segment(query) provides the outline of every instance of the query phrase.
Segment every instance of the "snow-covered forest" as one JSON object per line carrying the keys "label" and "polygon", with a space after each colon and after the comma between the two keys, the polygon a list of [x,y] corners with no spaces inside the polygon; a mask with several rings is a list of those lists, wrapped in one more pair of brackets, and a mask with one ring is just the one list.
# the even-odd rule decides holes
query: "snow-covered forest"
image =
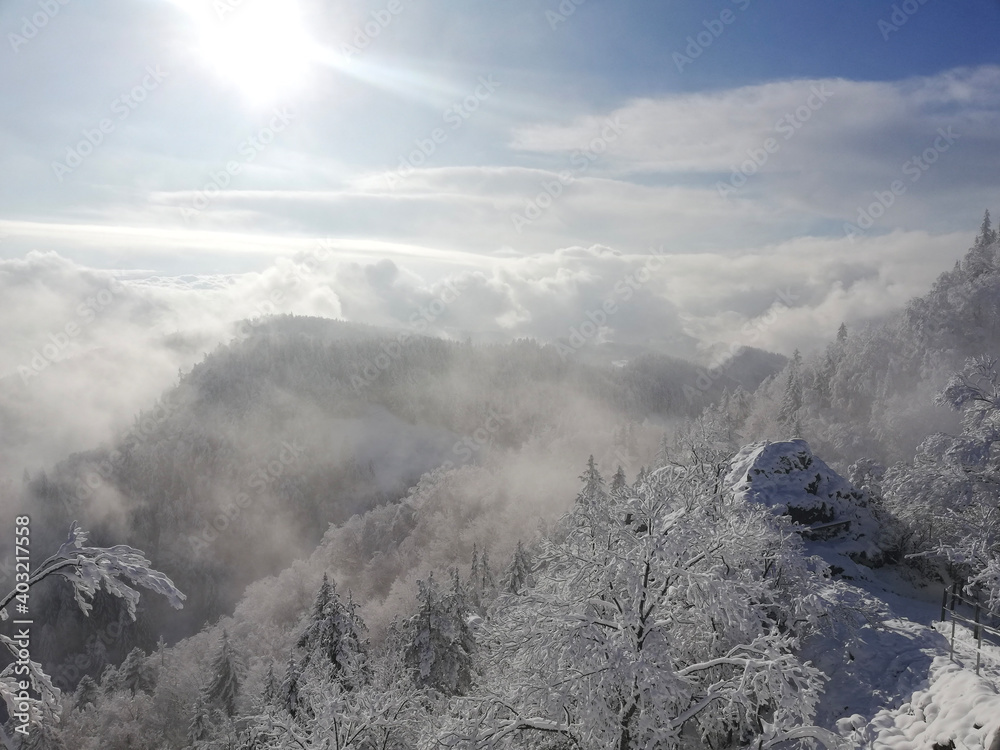
{"label": "snow-covered forest", "polygon": [[1000,246],[988,214],[965,257],[898,313],[863,327],[831,324],[813,353],[786,358],[748,347],[712,369],[654,353],[608,364],[532,340],[487,345],[415,336],[313,317],[269,316],[189,369],[113,443],[73,455],[6,488],[32,515],[33,548],[56,552],[31,582],[34,615],[29,734],[18,734],[17,642],[0,685],[8,710],[5,746],[40,750],[545,749],[856,747],[996,748],[1000,742],[1000,643],[987,637],[978,653],[967,626],[938,625],[943,591],[953,586],[982,602],[976,618],[1000,617],[1000,521],[996,443],[1000,436]]}

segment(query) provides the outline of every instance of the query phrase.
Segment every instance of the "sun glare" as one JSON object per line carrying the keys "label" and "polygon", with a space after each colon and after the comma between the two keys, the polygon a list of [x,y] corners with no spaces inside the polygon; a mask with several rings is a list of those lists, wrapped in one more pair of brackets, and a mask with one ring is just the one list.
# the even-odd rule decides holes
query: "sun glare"
{"label": "sun glare", "polygon": [[306,31],[298,5],[294,0],[220,0],[210,3],[197,0],[174,0],[196,20],[199,30],[199,51],[211,69],[222,79],[237,88],[251,104],[266,105],[279,100],[302,88],[308,79],[316,45]]}

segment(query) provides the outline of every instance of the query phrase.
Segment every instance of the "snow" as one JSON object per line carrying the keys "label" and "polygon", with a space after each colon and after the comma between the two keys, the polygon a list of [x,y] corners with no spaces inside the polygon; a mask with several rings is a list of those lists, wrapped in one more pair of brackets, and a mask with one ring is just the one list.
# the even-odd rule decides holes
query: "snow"
{"label": "snow", "polygon": [[817,532],[805,534],[807,551],[823,558],[833,570],[849,578],[862,578],[866,575],[856,564],[878,559],[882,554],[876,543],[879,532],[879,523],[868,507],[869,498],[813,454],[806,440],[796,439],[788,441],[754,443],[742,449],[733,459],[725,481],[739,500],[764,505]]}
{"label": "snow", "polygon": [[868,723],[857,717],[846,718],[838,722],[838,728],[859,746],[876,750],[927,750],[950,747],[960,750],[981,748],[992,750],[1000,744],[1000,696],[992,683],[955,663],[945,656],[939,656],[932,662],[927,686],[913,693],[910,701],[895,709],[882,710]]}
{"label": "snow", "polygon": [[740,501],[761,504],[812,529],[847,521],[843,526],[832,526],[830,535],[803,534],[807,551],[824,559],[837,574],[822,596],[835,604],[833,616],[820,633],[802,643],[802,658],[810,661],[829,676],[815,716],[816,725],[837,730],[854,747],[881,750],[1000,750],[1000,648],[985,644],[980,677],[975,674],[976,652],[970,629],[958,625],[953,658],[949,656],[952,624],[939,622],[942,585],[918,586],[897,567],[867,568],[863,563],[879,560],[878,521],[869,508],[869,498],[814,455],[805,440],[755,443],[741,450],[733,460],[725,482]]}

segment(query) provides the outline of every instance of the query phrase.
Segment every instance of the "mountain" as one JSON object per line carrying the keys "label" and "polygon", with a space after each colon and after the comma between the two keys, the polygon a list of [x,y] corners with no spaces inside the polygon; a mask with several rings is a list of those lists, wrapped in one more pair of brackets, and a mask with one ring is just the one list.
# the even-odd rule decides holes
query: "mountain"
{"label": "mountain", "polygon": [[[73,519],[90,529],[98,544],[126,538],[153,558],[190,597],[179,614],[151,600],[136,629],[128,628],[115,649],[126,651],[135,644],[151,646],[161,631],[174,638],[193,633],[205,622],[232,610],[245,586],[312,552],[329,526],[405,497],[422,475],[435,469],[521,461],[528,450],[539,472],[581,453],[624,456],[633,450],[614,449],[615,434],[656,433],[669,420],[693,416],[728,388],[755,387],[781,363],[777,355],[746,351],[704,389],[697,385],[703,371],[692,363],[661,355],[644,355],[622,367],[594,364],[532,341],[477,346],[316,318],[277,316],[243,327],[243,337],[214,351],[189,372],[112,445],[72,455],[48,471],[36,472],[21,488],[23,506],[35,509],[40,544],[54,544]],[[43,655],[56,661],[81,645],[88,628],[67,602],[56,598],[44,605]],[[112,600],[98,602],[97,626],[118,616]]]}

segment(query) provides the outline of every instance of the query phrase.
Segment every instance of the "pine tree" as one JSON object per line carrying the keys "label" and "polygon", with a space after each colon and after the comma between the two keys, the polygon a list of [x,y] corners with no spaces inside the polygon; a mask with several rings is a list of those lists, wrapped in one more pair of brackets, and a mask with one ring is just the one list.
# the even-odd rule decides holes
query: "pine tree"
{"label": "pine tree", "polygon": [[496,580],[489,561],[489,551],[484,549],[480,562],[479,582],[480,592],[485,601],[490,599],[494,596],[496,588]]}
{"label": "pine tree", "polygon": [[481,557],[478,552],[478,545],[474,544],[469,580],[468,595],[470,606],[473,610],[481,614],[485,614],[485,609],[496,594],[496,581],[489,562],[489,555],[488,550],[484,550]]}
{"label": "pine tree", "polygon": [[110,663],[102,672],[99,682],[103,691],[107,694],[113,693],[122,688],[122,684],[120,672]]}
{"label": "pine tree", "polygon": [[519,539],[510,564],[506,569],[503,580],[503,592],[517,595],[533,584],[531,569],[530,557],[521,540]]}
{"label": "pine tree", "polygon": [[287,711],[289,715],[295,718],[299,715],[303,707],[301,692],[301,685],[302,677],[293,655],[290,654],[284,678],[279,689],[279,695],[280,707]]}
{"label": "pine tree", "polygon": [[624,469],[619,465],[611,481],[610,490],[612,496],[619,496],[623,494],[627,487],[627,479]]}
{"label": "pine tree", "polygon": [[585,472],[579,477],[580,481],[584,483],[584,487],[577,498],[577,502],[584,505],[591,505],[599,502],[603,499],[604,493],[604,481],[598,469],[593,455],[590,454]]}
{"label": "pine tree", "polygon": [[165,655],[166,643],[162,635],[158,638],[157,646],[158,668],[161,672],[165,666]]}
{"label": "pine tree", "polygon": [[990,212],[986,209],[979,233],[976,239],[976,247],[986,247],[997,241],[997,231],[992,228]]}
{"label": "pine tree", "polygon": [[89,704],[95,704],[100,691],[95,681],[88,675],[84,675],[78,684],[75,693],[75,697],[74,708],[82,710]]}
{"label": "pine tree", "polygon": [[796,431],[800,429],[798,422],[798,412],[802,405],[802,387],[799,373],[801,362],[801,356],[797,348],[788,366],[785,389],[779,411],[778,418],[780,426],[786,430]]}
{"label": "pine tree", "polygon": [[280,688],[276,680],[272,663],[268,665],[268,670],[265,678],[261,696],[261,702],[264,707],[276,705],[279,694]]}
{"label": "pine tree", "polygon": [[823,406],[830,408],[832,400],[832,383],[836,373],[836,362],[832,351],[828,350],[825,356],[823,366],[816,372],[815,387],[818,395]]}
{"label": "pine tree", "polygon": [[188,741],[191,745],[195,745],[207,739],[210,732],[210,723],[208,709],[202,697],[199,696],[195,702],[193,716],[191,721],[188,727],[187,736]]}
{"label": "pine tree", "polygon": [[482,598],[479,586],[479,575],[480,577],[479,564],[478,546],[475,542],[473,546],[469,580],[469,597],[473,608],[478,611],[482,609]]}
{"label": "pine tree", "polygon": [[848,330],[845,323],[842,322],[837,332],[836,340],[839,342],[843,342],[847,340],[848,336]]}
{"label": "pine tree", "polygon": [[467,692],[472,683],[472,655],[474,648],[474,640],[467,621],[470,610],[458,573],[452,570],[452,590],[442,595],[431,574],[426,581],[418,581],[418,600],[421,608],[407,623],[405,662],[418,686],[435,690],[445,695],[459,695]]}
{"label": "pine tree", "polygon": [[990,271],[994,265],[995,259],[993,245],[997,239],[997,233],[992,227],[989,213],[987,209],[973,247],[967,255],[963,263],[963,269],[974,279]]}
{"label": "pine tree", "polygon": [[232,717],[236,712],[236,702],[240,688],[240,665],[237,657],[229,641],[228,632],[224,629],[217,653],[212,662],[210,680],[204,691],[204,700],[208,705],[220,708],[227,716]]}
{"label": "pine tree", "polygon": [[154,690],[156,681],[154,672],[147,659],[146,655],[140,648],[136,647],[130,652],[121,666],[120,670],[122,686],[130,692],[133,696],[140,692],[151,694]]}
{"label": "pine tree", "polygon": [[350,596],[346,604],[340,599],[335,587],[325,574],[314,604],[309,623],[297,642],[297,647],[305,651],[301,665],[302,671],[309,666],[322,670],[332,679],[339,680],[346,689],[351,689],[361,681],[367,660],[367,649],[366,626],[357,614],[353,600]]}

